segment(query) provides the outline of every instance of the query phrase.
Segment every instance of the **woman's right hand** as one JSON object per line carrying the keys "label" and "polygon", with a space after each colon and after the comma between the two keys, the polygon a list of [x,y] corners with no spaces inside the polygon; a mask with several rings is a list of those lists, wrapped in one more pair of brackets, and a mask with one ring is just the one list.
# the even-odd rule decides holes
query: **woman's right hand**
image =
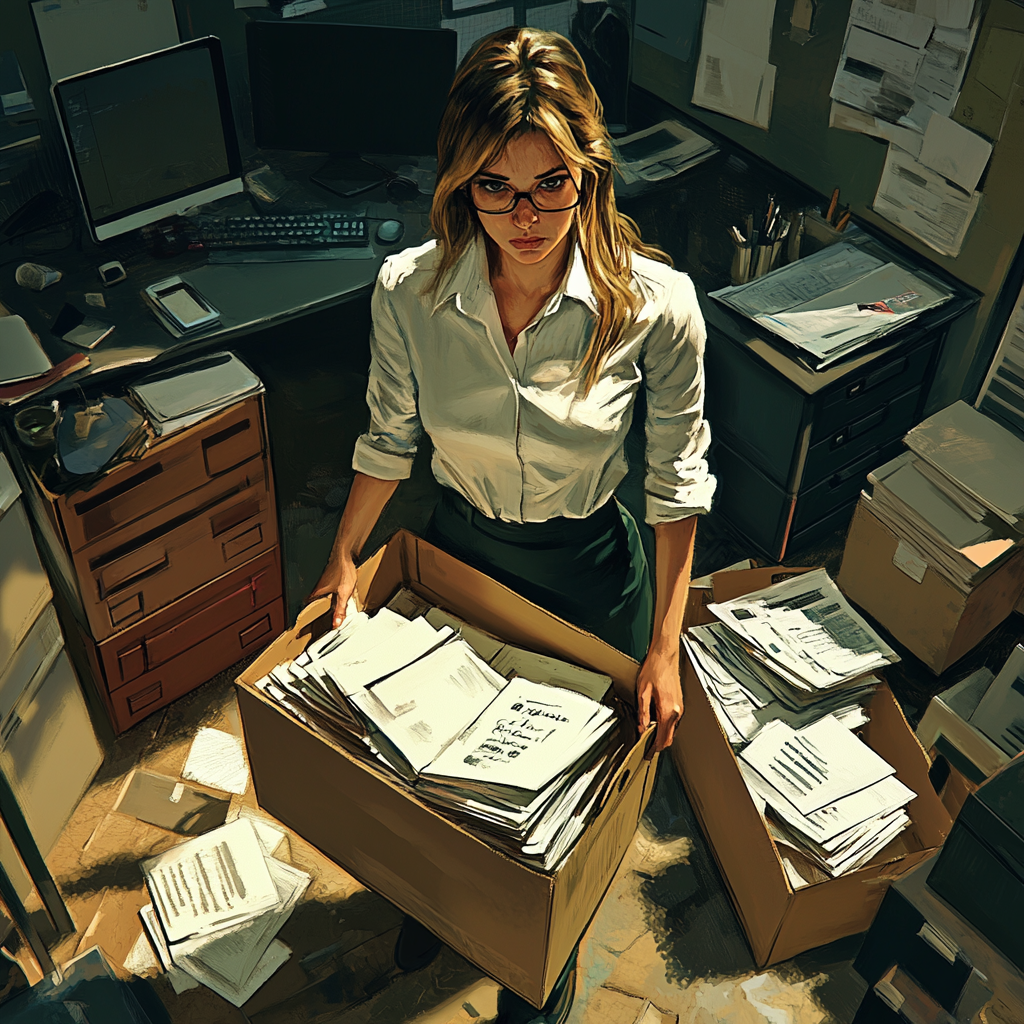
{"label": "woman's right hand", "polygon": [[308,602],[327,595],[333,598],[333,627],[338,628],[344,620],[349,599],[355,594],[357,575],[354,560],[350,557],[337,558],[332,556],[315,588],[308,598]]}

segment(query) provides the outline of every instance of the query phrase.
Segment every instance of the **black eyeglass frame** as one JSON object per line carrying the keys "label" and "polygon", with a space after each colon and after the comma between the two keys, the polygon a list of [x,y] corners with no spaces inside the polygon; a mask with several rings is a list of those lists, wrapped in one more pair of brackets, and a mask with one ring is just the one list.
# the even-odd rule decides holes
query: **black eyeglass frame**
{"label": "black eyeglass frame", "polygon": [[533,201],[533,195],[539,185],[532,190],[513,192],[512,199],[509,205],[499,210],[485,210],[476,205],[471,194],[472,181],[466,183],[462,188],[465,197],[470,206],[479,213],[490,215],[502,215],[512,213],[517,207],[521,199],[526,199],[538,214],[547,213],[564,212],[578,207],[582,201],[583,189],[582,184],[578,186],[570,174],[567,179],[572,183],[576,192],[575,202],[569,206],[556,208],[541,208]]}

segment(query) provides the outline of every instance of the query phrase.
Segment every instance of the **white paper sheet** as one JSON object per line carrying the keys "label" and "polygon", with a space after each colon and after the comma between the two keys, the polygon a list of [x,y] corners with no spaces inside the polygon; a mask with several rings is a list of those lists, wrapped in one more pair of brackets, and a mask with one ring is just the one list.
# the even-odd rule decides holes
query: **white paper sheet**
{"label": "white paper sheet", "polygon": [[926,166],[959,185],[968,192],[974,191],[992,153],[992,145],[981,136],[943,115],[933,112],[923,138],[923,143],[919,159]]}
{"label": "white paper sheet", "polygon": [[427,775],[470,780],[537,791],[576,761],[589,745],[595,732],[612,718],[612,710],[584,696],[517,677],[498,695],[471,727],[463,732],[428,766]]}
{"label": "white paper sheet", "polygon": [[766,61],[757,59],[724,39],[705,32],[698,67],[693,96],[694,104],[765,129],[769,126],[775,79],[775,67]]}
{"label": "white paper sheet", "polygon": [[776,0],[711,0],[706,6],[702,42],[692,100],[694,104],[768,130],[775,82],[775,66],[769,63],[771,35]]}
{"label": "white paper sheet", "polygon": [[357,693],[352,699],[364,715],[377,726],[396,747],[415,772],[421,772],[468,725],[482,712],[506,683],[462,641],[456,641],[441,648],[410,667],[395,674],[368,690]]}
{"label": "white paper sheet", "polygon": [[890,144],[878,189],[873,204],[874,211],[942,254],[954,257],[958,256],[981,199],[981,192],[975,192],[968,195],[907,153]]}
{"label": "white paper sheet", "polygon": [[828,716],[800,731],[793,730],[781,722],[768,723],[741,755],[742,760],[788,799],[801,814],[809,815],[863,790],[894,774],[895,770],[869,747],[832,717]]}
{"label": "white paper sheet", "polygon": [[240,795],[246,791],[249,774],[240,738],[219,730],[202,727],[195,737],[182,772],[182,778],[213,788]]}
{"label": "white paper sheet", "polygon": [[844,104],[833,101],[830,110],[830,127],[857,132],[892,142],[915,157],[919,156],[923,142],[923,134],[912,129],[895,124]]}
{"label": "white paper sheet", "polygon": [[924,47],[930,37],[935,25],[933,18],[886,4],[878,0],[854,0],[850,15],[851,23],[862,26],[875,33],[900,41],[910,47]]}
{"label": "white paper sheet", "polygon": [[279,904],[278,892],[251,821],[241,819],[178,845],[140,864],[169,943],[173,943],[246,920]]}

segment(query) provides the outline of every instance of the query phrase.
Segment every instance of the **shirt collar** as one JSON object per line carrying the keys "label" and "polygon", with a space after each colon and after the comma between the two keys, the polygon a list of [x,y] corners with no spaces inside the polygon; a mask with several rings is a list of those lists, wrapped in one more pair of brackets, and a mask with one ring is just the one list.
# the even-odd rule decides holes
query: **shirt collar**
{"label": "shirt collar", "polygon": [[[461,311],[476,314],[490,292],[489,273],[485,242],[480,231],[454,265],[439,289],[432,313],[454,296]],[[568,267],[565,276],[540,316],[548,315],[558,310],[563,294],[582,303],[597,314],[597,303],[578,241],[574,238]]]}

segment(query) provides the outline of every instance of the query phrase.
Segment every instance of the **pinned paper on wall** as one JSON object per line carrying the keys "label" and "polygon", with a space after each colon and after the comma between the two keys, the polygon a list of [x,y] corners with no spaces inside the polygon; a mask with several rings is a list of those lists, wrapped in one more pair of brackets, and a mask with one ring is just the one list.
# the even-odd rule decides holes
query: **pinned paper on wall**
{"label": "pinned paper on wall", "polygon": [[942,254],[953,257],[958,256],[968,229],[977,211],[981,197],[981,192],[968,193],[891,143],[872,209],[879,214]]}
{"label": "pinned paper on wall", "polygon": [[462,17],[441,20],[440,27],[455,30],[457,34],[457,63],[461,63],[464,57],[478,40],[492,33],[515,24],[515,11],[511,6],[502,9],[474,14],[468,14]]}
{"label": "pinned paper on wall", "polygon": [[933,112],[924,135],[920,158],[921,162],[968,192],[973,192],[978,183],[992,153],[992,145],[980,136],[947,117]]}
{"label": "pinned paper on wall", "polygon": [[147,0],[146,4],[134,0],[33,0],[31,5],[38,34],[52,83],[66,77],[176,45],[180,42],[173,0]]}
{"label": "pinned paper on wall", "polygon": [[774,0],[708,0],[692,102],[696,105],[768,130],[775,82],[776,67],[768,62],[775,5]]}

